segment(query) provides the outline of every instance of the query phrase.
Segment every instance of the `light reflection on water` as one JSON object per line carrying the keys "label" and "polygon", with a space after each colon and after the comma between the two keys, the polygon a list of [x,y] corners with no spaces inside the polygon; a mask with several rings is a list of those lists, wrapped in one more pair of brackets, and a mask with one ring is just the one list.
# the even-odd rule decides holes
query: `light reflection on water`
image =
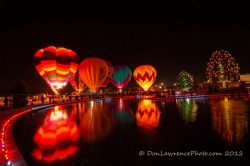
{"label": "light reflection on water", "polygon": [[[44,117],[43,122],[36,130],[35,134],[32,135],[35,146],[32,149],[31,155],[35,160],[50,163],[60,160],[64,161],[83,152],[80,145],[83,144],[91,149],[99,143],[105,144],[110,136],[115,143],[117,139],[117,135],[113,133],[117,132],[124,137],[123,143],[128,144],[127,139],[135,143],[130,145],[136,147],[141,143],[135,142],[138,136],[148,146],[156,147],[154,141],[167,147],[172,146],[189,147],[191,143],[193,147],[197,146],[197,140],[205,138],[204,142],[199,142],[199,144],[204,143],[212,144],[216,148],[217,144],[210,143],[213,141],[219,141],[224,140],[225,146],[236,145],[244,145],[247,141],[249,121],[248,117],[249,113],[249,100],[209,100],[209,101],[198,99],[181,99],[170,102],[145,99],[141,99],[137,101],[126,100],[122,98],[116,101],[108,102],[101,100],[75,104],[70,106],[58,106],[47,112]],[[208,135],[213,134],[215,139],[207,139],[199,133],[203,133]],[[137,129],[144,129],[149,132],[140,135]],[[150,137],[150,131],[153,131],[153,137]],[[146,137],[150,138],[148,143]],[[36,121],[31,118],[30,121]],[[122,144],[117,145],[122,147]],[[124,152],[128,147],[125,147]]]}
{"label": "light reflection on water", "polygon": [[[67,158],[77,152],[78,148],[77,144],[75,143],[78,141],[79,137],[79,131],[77,126],[74,120],[74,116],[72,116],[73,114],[69,115],[68,114],[62,107],[56,106],[54,109],[49,112],[48,113],[44,121],[44,122],[39,128],[36,133],[34,137],[34,141],[36,145],[36,146],[33,150],[31,155],[37,160],[40,160],[46,162],[53,162],[56,160],[62,160]],[[74,113],[74,111],[70,112]]]}
{"label": "light reflection on water", "polygon": [[196,100],[192,100],[188,98],[184,99],[178,100],[176,100],[176,104],[178,109],[179,109],[182,119],[186,122],[196,122],[197,116],[198,104],[197,106]]}
{"label": "light reflection on water", "polygon": [[216,131],[226,142],[230,144],[235,143],[239,144],[243,143],[245,137],[248,131],[248,107],[244,101],[236,100],[229,100],[225,98],[226,99],[219,102],[213,103],[215,102],[211,102],[211,113],[212,129]]}

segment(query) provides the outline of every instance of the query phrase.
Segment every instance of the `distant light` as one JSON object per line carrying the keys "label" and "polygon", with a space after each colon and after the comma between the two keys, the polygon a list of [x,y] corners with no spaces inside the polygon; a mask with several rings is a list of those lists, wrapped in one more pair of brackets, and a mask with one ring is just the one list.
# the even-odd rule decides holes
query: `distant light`
{"label": "distant light", "polygon": [[228,100],[227,96],[226,98],[225,96],[224,101],[227,102]]}
{"label": "distant light", "polygon": [[93,108],[94,104],[94,103],[93,99],[91,102],[90,100],[90,107]]}
{"label": "distant light", "polygon": [[7,161],[7,166],[11,166],[11,161]]}

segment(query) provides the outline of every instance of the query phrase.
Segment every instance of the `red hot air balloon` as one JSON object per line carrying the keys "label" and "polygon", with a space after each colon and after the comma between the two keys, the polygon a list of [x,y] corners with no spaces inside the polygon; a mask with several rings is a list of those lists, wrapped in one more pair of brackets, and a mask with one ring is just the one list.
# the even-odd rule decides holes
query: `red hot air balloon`
{"label": "red hot air balloon", "polygon": [[142,65],[138,67],[134,70],[133,76],[137,83],[142,87],[144,91],[148,91],[148,90],[152,85],[156,79],[157,74],[156,70],[153,66],[149,65]]}
{"label": "red hot air balloon", "polygon": [[81,93],[86,87],[86,86],[82,80],[81,81],[79,74],[79,72],[78,69],[76,73],[70,81],[70,82],[72,86],[75,90],[76,91],[79,93]]}
{"label": "red hot air balloon", "polygon": [[62,88],[66,85],[76,72],[78,66],[77,61],[77,56],[75,52],[71,50],[62,47],[58,47],[51,46],[38,50],[35,54],[35,65],[36,69],[39,73],[49,85],[55,94],[58,94],[58,90]]}
{"label": "red hot air balloon", "polygon": [[114,68],[112,64],[110,64],[112,63],[106,60],[106,62],[109,68],[108,75],[108,76],[101,86],[101,87],[105,87],[111,82],[114,71]]}
{"label": "red hot air balloon", "polygon": [[80,65],[79,68],[79,73],[80,77],[85,84],[94,92],[99,89],[98,88],[102,86],[104,82],[107,78],[109,73],[109,68],[106,62],[103,60],[99,58],[88,58],[84,60],[83,60]]}

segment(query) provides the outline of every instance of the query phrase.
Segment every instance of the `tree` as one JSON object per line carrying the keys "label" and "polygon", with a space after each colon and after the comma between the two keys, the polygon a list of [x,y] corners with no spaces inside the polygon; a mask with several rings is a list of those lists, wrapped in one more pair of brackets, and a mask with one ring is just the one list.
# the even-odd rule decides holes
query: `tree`
{"label": "tree", "polygon": [[207,64],[206,72],[207,76],[208,82],[213,83],[222,83],[223,87],[227,87],[226,86],[225,82],[230,81],[238,81],[240,78],[239,69],[240,69],[237,63],[235,58],[233,58],[229,52],[225,50],[218,50],[212,53],[212,56]]}
{"label": "tree", "polygon": [[177,81],[176,84],[178,88],[183,90],[186,91],[190,90],[193,86],[193,81],[194,81],[192,76],[188,73],[185,71],[181,71],[177,77]]}
{"label": "tree", "polygon": [[28,104],[28,100],[27,99],[29,91],[26,85],[22,80],[19,80],[15,83],[14,83],[10,89],[10,93],[13,97],[13,108],[17,107],[26,106]]}

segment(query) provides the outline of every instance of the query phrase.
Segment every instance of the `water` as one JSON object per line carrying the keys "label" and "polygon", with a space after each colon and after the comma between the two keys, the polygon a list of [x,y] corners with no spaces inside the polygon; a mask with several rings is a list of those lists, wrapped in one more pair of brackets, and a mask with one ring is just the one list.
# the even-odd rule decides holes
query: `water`
{"label": "water", "polygon": [[[162,163],[185,161],[185,162],[196,161],[204,162],[204,160],[215,161],[235,161],[239,162],[245,160],[249,157],[249,128],[250,100],[229,100],[226,98],[222,100],[184,99],[173,101],[162,101],[143,99],[135,101],[121,99],[114,101],[99,101],[63,106],[58,106],[51,109],[29,114],[18,120],[15,125],[14,130],[14,136],[18,147],[29,165],[96,165],[100,164],[105,165],[153,165]],[[182,154],[178,156],[168,156],[173,152]],[[214,152],[213,156],[201,156],[210,152]]]}

